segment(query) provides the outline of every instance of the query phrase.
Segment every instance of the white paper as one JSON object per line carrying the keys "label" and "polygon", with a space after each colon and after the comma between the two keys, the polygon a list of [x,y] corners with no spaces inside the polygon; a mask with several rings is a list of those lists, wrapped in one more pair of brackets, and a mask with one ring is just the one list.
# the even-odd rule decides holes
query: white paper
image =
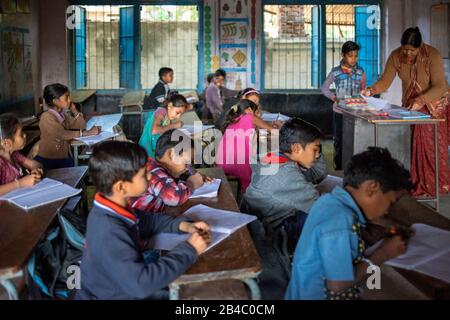
{"label": "white paper", "polygon": [[214,179],[213,181],[209,183],[205,182],[202,187],[199,188],[195,190],[194,191],[190,197],[190,199],[199,198],[210,198],[217,197],[221,182],[221,179]]}
{"label": "white paper", "polygon": [[411,227],[416,231],[414,235],[409,241],[406,253],[396,258],[387,261],[386,264],[396,267],[410,270],[414,270],[445,281],[450,282],[450,232],[424,224],[415,224]]}
{"label": "white paper", "polygon": [[122,113],[118,113],[114,114],[110,114],[106,115],[94,116],[90,118],[86,125],[87,130],[91,129],[94,125],[96,126],[100,126],[103,133],[104,132],[109,132],[113,133],[114,132],[113,128],[118,124],[122,117]]}
{"label": "white paper", "polygon": [[342,188],[343,182],[343,178],[335,176],[327,175],[327,176],[323,181],[319,183],[316,187],[320,194],[331,192],[336,186],[341,186]]}
{"label": "white paper", "polygon": [[378,111],[390,109],[391,104],[386,100],[380,99],[381,98],[368,97],[361,95],[362,98],[367,102],[369,106]]}
{"label": "white paper", "polygon": [[80,193],[82,189],[76,189],[53,179],[46,178],[32,187],[18,189],[0,197],[0,200],[6,200],[26,210],[71,197]]}
{"label": "white paper", "polygon": [[81,141],[87,145],[93,145],[97,143],[101,142],[105,140],[110,139],[119,135],[118,133],[106,132],[102,131],[100,134],[91,136],[75,138],[80,141]]}
{"label": "white paper", "polygon": [[292,118],[289,118],[291,117],[285,115],[276,113],[272,113],[264,112],[261,117],[261,119],[267,122],[272,122],[277,120],[277,117],[279,121],[287,121]]}
{"label": "white paper", "polygon": [[[201,204],[193,207],[186,211],[182,216],[187,217],[195,221],[204,221],[209,224],[211,230],[212,240],[208,247],[208,250],[219,243],[241,227],[257,219],[255,216],[230,211],[215,209]],[[160,233],[151,238],[149,243],[150,247],[159,250],[170,250],[180,243],[187,240],[190,234]]]}
{"label": "white paper", "polygon": [[189,135],[193,135],[196,133],[198,133],[209,129],[214,128],[214,125],[208,125],[198,126],[185,124],[180,130]]}

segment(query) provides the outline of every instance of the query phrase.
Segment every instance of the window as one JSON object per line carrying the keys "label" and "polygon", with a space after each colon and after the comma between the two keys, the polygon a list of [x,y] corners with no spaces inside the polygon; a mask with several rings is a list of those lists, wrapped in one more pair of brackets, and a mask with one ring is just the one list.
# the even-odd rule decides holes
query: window
{"label": "window", "polygon": [[142,87],[147,89],[153,87],[158,80],[158,72],[160,67],[166,66],[174,69],[174,82],[171,86],[178,89],[195,89],[198,81],[198,54],[197,50],[198,34],[198,12],[196,6],[160,6],[151,5],[147,6],[143,6],[141,12],[141,44],[142,48],[141,55],[141,79]]}
{"label": "window", "polygon": [[[378,6],[360,5],[285,5],[281,4],[273,5],[266,4],[264,8],[264,30],[263,89],[279,89],[318,89],[323,81],[326,75],[334,66],[339,65],[341,58],[341,47],[348,39],[357,42],[361,47],[358,63],[365,69],[368,85],[372,84],[377,79],[379,71],[379,34],[380,24],[377,14]],[[321,10],[325,9],[325,26],[322,25]],[[323,31],[326,35],[325,39],[320,38]],[[326,64],[326,70],[322,69]]]}

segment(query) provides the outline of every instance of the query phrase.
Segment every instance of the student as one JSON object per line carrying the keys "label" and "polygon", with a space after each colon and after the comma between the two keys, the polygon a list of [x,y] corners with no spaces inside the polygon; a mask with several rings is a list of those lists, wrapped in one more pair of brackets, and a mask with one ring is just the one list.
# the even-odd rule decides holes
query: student
{"label": "student", "polygon": [[223,77],[223,84],[220,88],[220,92],[222,100],[222,103],[224,103],[229,99],[233,98],[237,96],[239,92],[238,90],[234,90],[230,89],[225,86],[226,82],[227,73],[226,72],[224,69],[217,69],[215,73],[217,75],[219,75]]}
{"label": "student", "polygon": [[169,130],[181,128],[184,124],[178,119],[189,109],[189,105],[184,96],[181,95],[175,92],[169,94],[168,98],[164,103],[162,107],[160,107],[154,111],[150,111],[148,118],[144,127],[142,135],[138,143],[147,151],[149,157],[155,158],[155,150],[157,141],[161,134]]}
{"label": "student", "polygon": [[[188,200],[194,190],[202,186],[205,181],[211,181],[211,179],[195,172],[190,166],[191,160],[191,153],[193,150],[193,141],[190,137],[176,131],[176,129],[172,129],[161,135],[157,142],[154,159],[150,158],[146,165],[147,172],[151,174],[149,178],[147,191],[141,196],[130,201],[130,205],[133,209],[137,209],[147,212],[164,212],[167,206],[173,207],[181,205]],[[178,152],[174,149],[180,144],[188,141],[184,148]]]}
{"label": "student", "polygon": [[[261,218],[278,216],[279,217],[287,217],[293,212],[297,213],[291,218],[287,219],[286,224],[292,222],[298,228],[288,235],[293,244],[292,249],[294,249],[306,216],[315,200],[319,197],[319,193],[314,186],[326,177],[326,171],[325,164],[321,155],[321,141],[322,135],[319,129],[311,124],[298,118],[292,118],[281,127],[279,134],[279,153],[268,153],[259,164],[252,165],[252,175],[251,182],[245,193],[244,198],[251,211],[258,214]],[[286,230],[291,230],[287,224]]]}
{"label": "student", "polygon": [[[145,167],[147,156],[145,150],[137,144],[126,142],[108,141],[95,146],[89,162],[89,174],[98,192],[95,197],[94,205],[88,217],[85,248],[81,265],[81,288],[76,295],[76,299],[141,299],[161,297],[160,291],[186,271],[205,250],[210,239],[209,226],[203,222],[189,222],[184,218],[175,218],[165,215],[147,215],[127,210],[127,204],[130,198],[140,196],[147,188],[147,173]],[[166,255],[153,262],[144,263],[143,252],[147,239],[160,232],[187,232],[192,234],[188,240],[180,244]]]}
{"label": "student", "polygon": [[207,84],[201,96],[201,101],[203,102],[202,113],[202,120],[205,121],[212,118],[212,115],[208,109],[206,99],[206,91],[211,84],[214,78],[214,73],[210,73],[207,77]]}
{"label": "student", "polygon": [[220,116],[223,111],[223,101],[221,96],[220,89],[224,83],[224,77],[221,73],[216,71],[213,79],[207,88],[205,93],[206,105],[213,118],[214,124]]}
{"label": "student", "polygon": [[[342,59],[339,66],[333,68],[326,79],[321,88],[323,94],[328,98],[333,101],[336,105],[340,99],[353,96],[359,96],[362,90],[366,90],[366,75],[362,67],[357,64],[358,60],[358,52],[360,49],[359,45],[351,41],[347,41],[342,47]],[[334,165],[336,170],[342,170],[342,131],[343,123],[341,114],[335,111],[333,124],[334,130]],[[329,89],[334,82],[336,93],[334,93]]]}
{"label": "student", "polygon": [[148,109],[156,109],[162,106],[168,95],[170,90],[169,85],[173,82],[174,74],[173,68],[164,67],[159,69],[158,76],[159,74],[159,80],[153,88],[149,96],[144,99],[143,109],[147,110]]}
{"label": "student", "polygon": [[244,98],[235,105],[227,112],[224,124],[222,128],[223,134],[222,138],[219,143],[216,154],[216,164],[224,170],[227,175],[231,175],[236,177],[240,180],[242,192],[245,192],[250,182],[251,176],[250,160],[254,156],[252,148],[255,128],[270,130],[275,127],[280,127],[282,123],[278,121],[271,124],[263,120],[257,115],[258,107],[255,103]]}
{"label": "student", "polygon": [[83,136],[99,135],[100,128],[95,126],[88,130],[84,130],[86,127],[86,123],[82,113],[77,110],[74,104],[70,100],[68,87],[58,83],[47,85],[44,89],[43,97],[49,109],[40,116],[39,127],[41,132],[38,156],[34,159],[43,164],[44,170],[67,167],[72,167],[74,163],[70,155],[70,147],[69,142],[74,139]]}
{"label": "student", "polygon": [[332,192],[322,196],[315,202],[310,211],[303,228],[301,236],[296,248],[293,262],[292,275],[286,294],[286,299],[316,300],[329,299],[359,299],[358,285],[362,283],[367,276],[367,268],[372,265],[379,266],[388,260],[404,253],[406,249],[406,242],[399,236],[384,240],[380,247],[370,255],[365,255],[365,246],[361,233],[367,222],[387,214],[389,209],[398,199],[412,188],[409,172],[396,160],[391,155],[387,149],[372,147],[367,151],[353,156],[345,168],[343,187],[335,187]]}
{"label": "student", "polygon": [[26,140],[26,134],[22,131],[23,128],[17,117],[11,114],[0,115],[0,196],[22,187],[31,187],[40,181],[43,173],[42,166],[39,162],[29,159],[22,155],[19,151],[24,148]]}

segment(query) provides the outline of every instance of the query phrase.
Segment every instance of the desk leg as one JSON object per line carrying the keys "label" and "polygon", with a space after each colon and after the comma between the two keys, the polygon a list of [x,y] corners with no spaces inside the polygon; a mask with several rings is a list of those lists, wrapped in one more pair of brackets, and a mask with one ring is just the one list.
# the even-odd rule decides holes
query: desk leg
{"label": "desk leg", "polygon": [[261,300],[261,294],[260,289],[257,283],[255,278],[248,278],[246,279],[242,279],[242,280],[249,288],[251,292],[251,299],[254,300]]}
{"label": "desk leg", "polygon": [[439,212],[440,208],[440,202],[439,204],[440,199],[439,190],[439,160],[438,155],[439,157],[438,148],[438,125],[436,122],[434,125],[434,138],[435,158],[435,188],[436,196],[435,194],[436,211]]}
{"label": "desk leg", "polygon": [[374,146],[377,147],[378,145],[378,127],[376,123],[374,123]]}
{"label": "desk leg", "polygon": [[18,293],[16,288],[12,280],[10,279],[6,279],[0,278],[0,286],[2,286],[5,290],[8,295],[8,299],[11,300],[18,300]]}
{"label": "desk leg", "polygon": [[74,147],[74,166],[77,167],[78,165],[78,147],[76,144]]}
{"label": "desk leg", "polygon": [[180,287],[178,285],[174,285],[172,283],[169,287],[169,299],[172,300],[179,300],[179,291]]}

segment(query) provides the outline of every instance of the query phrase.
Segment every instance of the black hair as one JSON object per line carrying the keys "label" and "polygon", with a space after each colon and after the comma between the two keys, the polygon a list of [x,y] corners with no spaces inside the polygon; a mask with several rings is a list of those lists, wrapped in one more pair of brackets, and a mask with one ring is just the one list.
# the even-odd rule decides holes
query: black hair
{"label": "black hair", "polygon": [[310,123],[299,118],[293,118],[285,122],[281,128],[279,132],[279,148],[280,152],[285,153],[292,153],[292,145],[296,144],[300,144],[304,149],[309,144],[314,142],[315,140],[324,138],[322,133],[321,133],[320,129]]}
{"label": "black hair", "polygon": [[211,83],[211,82],[213,79],[215,75],[214,73],[209,73],[211,74],[208,74],[207,78],[207,82],[210,83]]}
{"label": "black hair", "polygon": [[379,183],[383,192],[407,190],[410,191],[413,187],[410,178],[409,172],[399,161],[392,157],[390,152],[385,148],[373,147],[369,147],[368,150],[353,156],[344,169],[344,176],[343,185],[358,188],[364,182],[368,180],[373,180]]}
{"label": "black hair", "polygon": [[217,69],[215,73],[214,74],[215,77],[222,76],[225,80],[226,76],[226,71],[223,69]]}
{"label": "black hair", "polygon": [[162,79],[162,77],[171,72],[173,72],[173,69],[168,67],[162,67],[161,69],[160,67],[158,74],[160,79]]}
{"label": "black hair", "polygon": [[358,51],[360,50],[360,46],[356,43],[352,41],[348,41],[344,43],[342,47],[342,51],[341,51],[343,55],[345,55],[352,51]]}
{"label": "black hair", "polygon": [[178,93],[178,91],[169,91],[168,95],[166,99],[163,104],[163,107],[167,108],[169,104],[171,104],[175,107],[187,107],[188,105],[189,104],[184,96]]}
{"label": "black hair", "polygon": [[20,124],[19,120],[14,114],[10,113],[8,113],[0,115],[0,140],[5,139],[13,139],[16,133],[20,126]]}
{"label": "black hair", "polygon": [[70,91],[69,90],[67,86],[57,83],[52,84],[48,85],[44,88],[43,97],[45,101],[48,106],[53,106],[53,101],[54,99],[58,99],[66,93]]}
{"label": "black hair", "polygon": [[422,37],[419,27],[414,27],[416,28],[409,28],[406,30],[404,32],[401,39],[401,45],[403,46],[407,45],[411,45],[415,48],[419,48],[422,44]]}
{"label": "black hair", "polygon": [[113,141],[105,141],[94,146],[92,154],[89,161],[89,174],[97,191],[107,195],[111,195],[113,185],[119,181],[124,181],[131,182],[133,178],[141,168],[143,168],[147,160],[147,154],[145,150],[137,144],[131,142]]}
{"label": "black hair", "polygon": [[[242,98],[247,97],[253,95],[259,95],[259,93],[256,89],[252,88],[247,88],[240,91],[239,90],[238,97],[240,99],[244,99]],[[247,93],[252,92],[249,94]]]}
{"label": "black hair", "polygon": [[225,120],[221,128],[223,132],[229,125],[236,123],[238,118],[243,114],[245,110],[249,108],[253,111],[255,112],[258,108],[258,106],[253,102],[249,100],[245,99],[239,101],[228,110],[225,115]]}
{"label": "black hair", "polygon": [[[167,150],[177,147],[181,143],[183,143],[179,151],[179,155],[181,155],[183,151],[187,151],[186,148],[190,148],[193,149],[194,145],[194,140],[181,131],[176,129],[172,129],[163,133],[158,139],[156,145],[155,151],[155,155],[156,159],[160,159],[163,157]],[[189,144],[183,144],[187,142],[185,141],[189,141]],[[175,134],[173,133],[178,132]]]}

